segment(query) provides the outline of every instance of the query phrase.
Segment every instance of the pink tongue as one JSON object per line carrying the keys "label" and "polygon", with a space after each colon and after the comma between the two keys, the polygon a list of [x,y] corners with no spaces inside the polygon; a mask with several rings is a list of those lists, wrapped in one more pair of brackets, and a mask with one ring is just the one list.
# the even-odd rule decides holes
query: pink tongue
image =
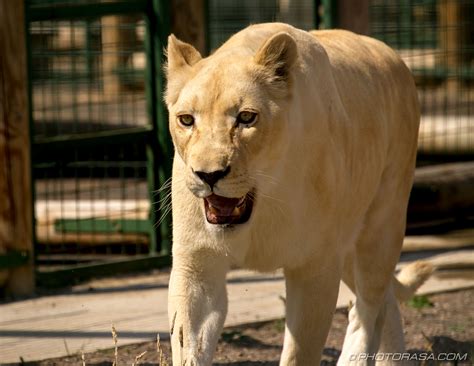
{"label": "pink tongue", "polygon": [[211,196],[206,197],[206,199],[210,205],[212,205],[217,213],[218,216],[230,216],[238,203],[240,199],[236,198],[229,198],[216,195],[212,194]]}

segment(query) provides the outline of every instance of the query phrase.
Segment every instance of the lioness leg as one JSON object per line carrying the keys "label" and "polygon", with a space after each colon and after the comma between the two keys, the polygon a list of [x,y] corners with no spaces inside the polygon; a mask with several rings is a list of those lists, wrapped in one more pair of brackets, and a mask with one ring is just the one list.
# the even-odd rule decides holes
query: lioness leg
{"label": "lioness leg", "polygon": [[[398,300],[395,295],[394,291],[393,280],[387,289],[387,290],[380,316],[378,317],[378,321],[383,321],[383,331],[381,339],[381,343],[378,350],[380,352],[393,352],[402,351],[404,348],[404,343],[401,317],[398,305]],[[347,286],[351,289],[354,294],[356,293],[354,274],[353,270],[354,270],[353,258],[351,257],[346,260],[342,277]]]}
{"label": "lioness leg", "polygon": [[338,365],[358,364],[365,365],[371,363],[366,360],[357,361],[358,355],[362,353],[375,354],[379,349],[383,333],[392,338],[389,343],[384,337],[384,350],[394,352],[403,351],[403,335],[399,312],[393,289],[393,273],[398,260],[404,234],[405,224],[405,205],[399,203],[403,198],[395,195],[389,196],[387,191],[394,187],[389,187],[380,190],[367,216],[366,222],[357,242],[353,258],[346,259],[346,267],[344,271],[344,281],[352,288],[356,295],[356,301],[349,314],[349,323],[344,342],[342,353]]}
{"label": "lioness leg", "polygon": [[396,298],[393,289],[393,285],[387,293],[387,294],[384,306],[385,318],[381,340],[378,352],[386,353],[401,352],[405,350],[402,321],[397,299]]}
{"label": "lioness leg", "polygon": [[341,265],[327,260],[324,266],[320,263],[295,270],[285,269],[286,287],[286,323],[284,345],[280,365],[299,365],[304,366],[319,365],[321,355],[330,326],[336,304],[339,286]]}
{"label": "lioness leg", "polygon": [[218,339],[221,332],[227,311],[227,298],[225,280],[227,269],[226,261],[209,254],[197,253],[185,261],[175,256],[170,280],[168,305],[171,338],[173,365],[200,366],[211,365]]}

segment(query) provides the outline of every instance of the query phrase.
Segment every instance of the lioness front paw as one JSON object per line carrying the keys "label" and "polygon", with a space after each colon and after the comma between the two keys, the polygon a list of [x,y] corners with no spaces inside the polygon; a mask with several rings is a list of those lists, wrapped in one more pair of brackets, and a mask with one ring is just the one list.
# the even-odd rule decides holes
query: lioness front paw
{"label": "lioness front paw", "polygon": [[192,356],[183,360],[182,366],[205,366],[201,363],[194,357]]}
{"label": "lioness front paw", "polygon": [[206,355],[202,347],[202,335],[198,337],[191,333],[187,335],[186,328],[180,323],[179,315],[174,317],[172,324],[171,331],[173,358],[173,365],[186,366],[206,366],[211,365],[210,359],[213,356]]}

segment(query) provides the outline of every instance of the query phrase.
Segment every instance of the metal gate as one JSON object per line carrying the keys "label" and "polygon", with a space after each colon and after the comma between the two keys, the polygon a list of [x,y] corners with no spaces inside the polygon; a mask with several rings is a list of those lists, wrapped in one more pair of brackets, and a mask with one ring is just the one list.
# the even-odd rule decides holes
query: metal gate
{"label": "metal gate", "polygon": [[152,0],[115,0],[111,1],[89,0],[26,0],[26,9],[31,127],[33,185],[34,189],[35,251],[38,282],[48,286],[70,284],[88,277],[127,270],[152,268],[169,262],[170,240],[169,230],[170,220],[165,209],[168,197],[164,191],[159,189],[170,175],[171,163],[171,146],[168,134],[166,110],[162,102],[163,79],[162,70],[163,51],[169,30],[168,1]]}

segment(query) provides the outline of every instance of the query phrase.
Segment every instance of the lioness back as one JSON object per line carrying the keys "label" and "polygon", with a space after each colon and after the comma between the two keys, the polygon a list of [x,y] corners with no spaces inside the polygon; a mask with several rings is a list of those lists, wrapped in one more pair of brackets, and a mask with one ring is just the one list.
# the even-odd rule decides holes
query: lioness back
{"label": "lioness back", "polygon": [[[359,142],[368,143],[367,135],[378,136],[370,141],[374,144],[381,144],[379,154],[385,151],[383,169],[389,165],[404,172],[399,175],[404,177],[413,170],[413,163],[416,152],[420,114],[416,87],[412,76],[408,68],[396,52],[382,42],[369,37],[357,35],[351,32],[340,30],[310,31],[310,33],[327,53],[331,66],[331,72],[335,81],[338,94],[346,113],[349,117],[350,128],[355,129],[355,135],[349,135],[354,140],[352,144]],[[372,149],[367,150],[361,147],[357,151],[362,155],[355,154],[356,158],[366,161],[373,161],[376,151]]]}
{"label": "lioness back", "polygon": [[[332,67],[332,71],[340,97],[349,115],[364,118],[370,115],[382,119],[388,119],[389,137],[402,145],[406,139],[400,139],[399,132],[410,138],[408,144],[416,147],[417,134],[420,116],[416,87],[410,71],[396,52],[382,42],[369,37],[357,35],[343,30],[310,31],[326,51]],[[397,132],[398,128],[406,129],[406,131]]]}
{"label": "lioness back", "polygon": [[[303,31],[283,23],[268,23],[251,26],[233,36],[215,52],[205,59],[183,45],[182,58],[168,64],[167,102],[170,112],[170,128],[176,149],[173,178],[173,208],[174,236],[177,241],[191,241],[220,250],[226,246],[238,264],[260,270],[271,270],[286,266],[297,266],[317,255],[323,255],[327,248],[315,243],[334,242],[343,246],[350,242],[360,227],[376,194],[386,181],[400,182],[397,187],[407,194],[410,188],[415,158],[419,117],[416,89],[410,72],[395,52],[381,42],[345,31]],[[235,216],[244,224],[226,231],[225,243],[218,234],[221,227],[217,223],[231,223],[230,215],[215,211],[203,213],[208,206],[202,198],[210,194],[241,200],[252,195],[254,204],[251,214]],[[237,116],[230,117],[240,110],[258,111],[258,122],[248,128],[235,123]],[[210,185],[196,176],[195,172],[219,171],[223,177],[211,193]],[[179,122],[182,113],[197,122],[190,127]],[[271,38],[276,40],[267,49]]]}

